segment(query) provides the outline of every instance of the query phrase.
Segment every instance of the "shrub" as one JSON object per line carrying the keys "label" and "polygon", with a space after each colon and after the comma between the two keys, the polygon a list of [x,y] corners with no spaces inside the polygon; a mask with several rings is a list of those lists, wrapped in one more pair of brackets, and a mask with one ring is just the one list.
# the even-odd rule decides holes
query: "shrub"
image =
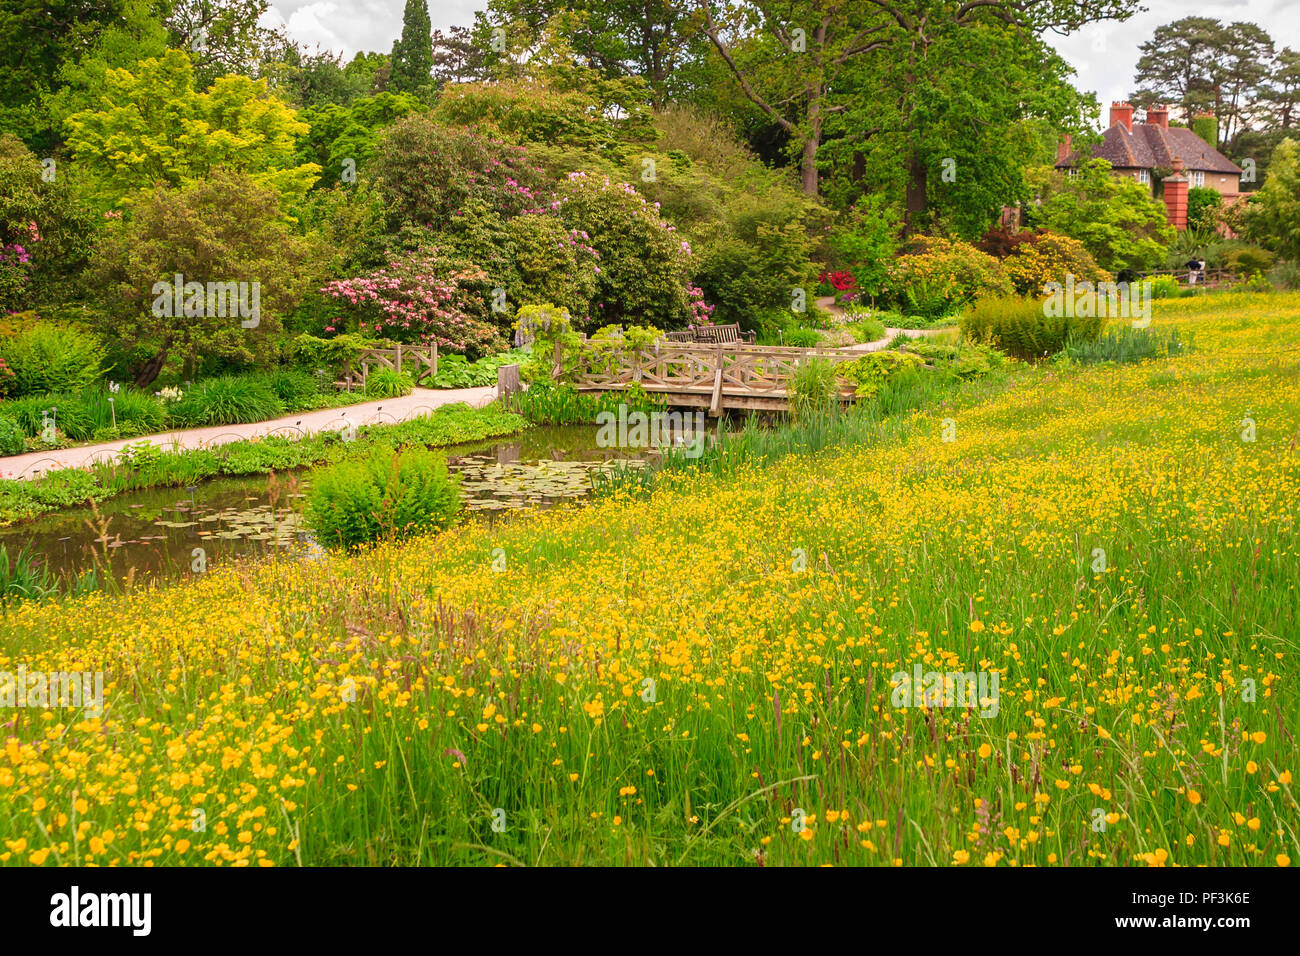
{"label": "shrub", "polygon": [[535,192],[540,185],[540,177],[521,146],[507,145],[500,140],[468,129],[453,129],[436,123],[428,114],[409,114],[386,129],[380,138],[370,170],[375,173],[379,191],[388,201],[390,227],[395,229],[407,221],[423,226],[445,227],[473,199],[481,200],[507,218],[542,205]]}
{"label": "shrub", "polygon": [[229,375],[207,380],[190,388],[169,410],[170,417],[177,424],[188,427],[259,422],[286,414],[286,406],[261,377]]}
{"label": "shrub", "polygon": [[1175,298],[1179,296],[1182,288],[1174,276],[1162,275],[1146,280],[1142,280],[1150,283],[1151,295],[1153,299]]}
{"label": "shrub", "polygon": [[561,188],[559,213],[563,222],[598,252],[598,280],[590,319],[596,325],[635,321],[670,328],[682,325],[688,316],[687,273],[691,257],[690,244],[629,184],[616,184],[581,173],[573,173]]}
{"label": "shrub", "polygon": [[928,237],[922,237],[914,241],[914,251],[898,258],[891,267],[884,286],[887,295],[896,303],[907,308],[910,314],[919,314],[931,319],[955,311],[976,298],[994,296],[1009,296],[1014,289],[1000,261],[963,241]]}
{"label": "shrub", "polygon": [[1271,268],[1275,260],[1275,256],[1270,252],[1261,248],[1249,246],[1242,246],[1230,250],[1223,258],[1222,264],[1224,268],[1242,275],[1266,272]]}
{"label": "shrub", "polygon": [[856,342],[865,343],[876,341],[885,337],[886,333],[886,325],[877,317],[868,317],[854,321],[847,327]]}
{"label": "shrub", "polygon": [[784,330],[782,338],[784,345],[800,348],[814,348],[820,343],[820,334],[814,329],[796,326]]}
{"label": "shrub", "polygon": [[366,543],[404,538],[449,527],[456,519],[461,507],[460,483],[448,473],[445,456],[420,447],[410,447],[397,451],[380,445],[364,458],[336,463],[314,479],[308,500],[307,519],[321,545],[350,549]]}
{"label": "shrub", "polygon": [[973,342],[993,345],[1012,356],[1025,359],[1039,358],[1060,351],[1072,336],[1080,342],[1096,339],[1105,321],[1105,317],[1089,316],[1052,315],[1044,302],[1040,300],[1009,297],[979,300],[972,305],[961,315],[960,324],[963,335]]}
{"label": "shrub", "polygon": [[405,372],[398,372],[392,369],[382,368],[370,374],[367,378],[365,389],[367,395],[376,397],[389,398],[404,396],[410,393],[414,387],[414,381],[410,374]]}
{"label": "shrub", "polygon": [[1268,274],[1268,279],[1273,286],[1280,289],[1291,291],[1300,289],[1300,263],[1294,262],[1279,262]]}
{"label": "shrub", "polygon": [[26,450],[25,435],[22,429],[11,417],[0,417],[0,455],[7,456],[21,454]]}
{"label": "shrub", "polygon": [[288,411],[307,409],[314,407],[320,394],[320,390],[317,379],[307,372],[297,369],[276,369],[263,374],[262,380],[279,399]]}
{"label": "shrub", "polygon": [[816,358],[800,362],[790,380],[789,399],[793,415],[798,419],[807,419],[812,416],[825,415],[837,401],[836,367],[830,360]]}
{"label": "shrub", "polygon": [[857,386],[856,393],[861,399],[875,396],[897,375],[919,369],[923,363],[921,358],[909,352],[884,350],[866,354],[854,360],[839,364],[835,369],[836,374]]}
{"label": "shrub", "polygon": [[1068,276],[1073,275],[1076,282],[1109,280],[1109,275],[1099,267],[1082,242],[1064,236],[1044,231],[1030,235],[1027,241],[1017,243],[1002,263],[1018,295],[1040,296],[1049,282],[1065,284]]}
{"label": "shrub", "polygon": [[1125,324],[1110,327],[1101,335],[1092,340],[1072,337],[1066,344],[1065,353],[1072,360],[1085,364],[1094,364],[1102,362],[1128,363],[1154,358],[1174,357],[1192,349],[1191,337],[1183,337],[1177,328],[1162,329],[1138,328]]}
{"label": "shrub", "polygon": [[80,330],[47,322],[39,322],[15,334],[0,345],[0,355],[13,374],[11,393],[17,396],[36,395],[49,392],[74,391],[91,383],[99,377],[103,351],[98,338]]}
{"label": "shrub", "polygon": [[510,351],[487,356],[471,363],[462,356],[452,353],[439,356],[437,375],[426,381],[426,386],[438,389],[454,389],[495,385],[498,379],[497,371],[502,365],[521,364],[528,358],[525,353]]}

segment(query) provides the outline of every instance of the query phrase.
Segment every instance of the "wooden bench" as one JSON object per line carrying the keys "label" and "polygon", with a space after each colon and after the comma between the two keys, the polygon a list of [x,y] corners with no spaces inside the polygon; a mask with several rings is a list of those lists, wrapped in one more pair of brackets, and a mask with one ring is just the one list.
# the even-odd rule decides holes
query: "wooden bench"
{"label": "wooden bench", "polygon": [[738,324],[731,324],[696,327],[692,330],[684,330],[666,333],[666,338],[670,341],[699,344],[753,344],[755,340],[755,332],[742,332]]}

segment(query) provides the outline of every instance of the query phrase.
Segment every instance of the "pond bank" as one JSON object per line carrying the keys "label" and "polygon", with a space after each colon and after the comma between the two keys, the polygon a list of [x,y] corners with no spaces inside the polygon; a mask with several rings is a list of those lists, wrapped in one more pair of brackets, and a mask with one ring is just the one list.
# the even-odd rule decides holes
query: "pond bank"
{"label": "pond bank", "polygon": [[63,468],[78,468],[115,459],[124,447],[145,442],[164,450],[187,450],[209,447],[271,435],[302,437],[324,431],[338,431],[349,423],[357,425],[398,423],[445,405],[463,402],[474,407],[483,407],[496,397],[496,387],[438,390],[416,388],[407,396],[383,399],[360,404],[293,414],[257,423],[226,425],[182,430],[71,448],[34,452],[0,459],[0,479],[29,480]]}

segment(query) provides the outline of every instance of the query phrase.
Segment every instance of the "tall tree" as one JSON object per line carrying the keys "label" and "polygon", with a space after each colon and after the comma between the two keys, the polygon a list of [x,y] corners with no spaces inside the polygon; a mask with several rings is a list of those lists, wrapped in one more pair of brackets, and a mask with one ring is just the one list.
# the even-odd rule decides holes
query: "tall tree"
{"label": "tall tree", "polygon": [[389,79],[389,89],[395,92],[415,92],[432,84],[433,57],[432,30],[426,0],[406,0],[401,37],[394,43],[391,59],[391,69]]}
{"label": "tall tree", "polygon": [[446,34],[440,30],[433,30],[432,61],[434,79],[439,85],[450,82],[456,83],[487,79],[485,50],[477,41],[471,28],[452,26]]}
{"label": "tall tree", "polygon": [[[1137,10],[1136,0],[869,0],[757,0],[739,6],[714,0],[698,0],[703,19],[703,30],[747,97],[788,134],[798,155],[804,194],[815,196],[818,190],[818,154],[828,117],[847,108],[835,98],[836,83],[850,65],[871,54],[893,61],[922,65],[939,36],[998,21],[1030,34],[1048,30],[1066,33],[1099,19],[1125,20]],[[923,206],[920,178],[925,175],[914,150],[909,150],[913,201]],[[902,126],[913,127],[915,104],[902,104]],[[910,78],[904,73],[904,90]]]}
{"label": "tall tree", "polygon": [[1197,111],[1214,109],[1216,103],[1214,76],[1219,51],[1224,41],[1224,27],[1219,20],[1207,17],[1190,16],[1156,28],[1150,39],[1139,45],[1140,56],[1135,73],[1137,88],[1130,98],[1143,107],[1155,103],[1177,104],[1184,112],[1184,119],[1189,124]]}

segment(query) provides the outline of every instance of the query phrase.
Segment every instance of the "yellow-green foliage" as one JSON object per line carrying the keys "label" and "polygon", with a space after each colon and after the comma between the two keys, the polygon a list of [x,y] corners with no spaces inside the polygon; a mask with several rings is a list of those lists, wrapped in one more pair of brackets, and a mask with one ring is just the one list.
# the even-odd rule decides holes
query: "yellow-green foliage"
{"label": "yellow-green foliage", "polygon": [[883,350],[865,354],[861,357],[848,362],[838,364],[835,370],[837,375],[857,386],[856,395],[865,398],[874,396],[895,376],[906,371],[919,369],[923,364],[921,357],[915,354],[890,350]]}

